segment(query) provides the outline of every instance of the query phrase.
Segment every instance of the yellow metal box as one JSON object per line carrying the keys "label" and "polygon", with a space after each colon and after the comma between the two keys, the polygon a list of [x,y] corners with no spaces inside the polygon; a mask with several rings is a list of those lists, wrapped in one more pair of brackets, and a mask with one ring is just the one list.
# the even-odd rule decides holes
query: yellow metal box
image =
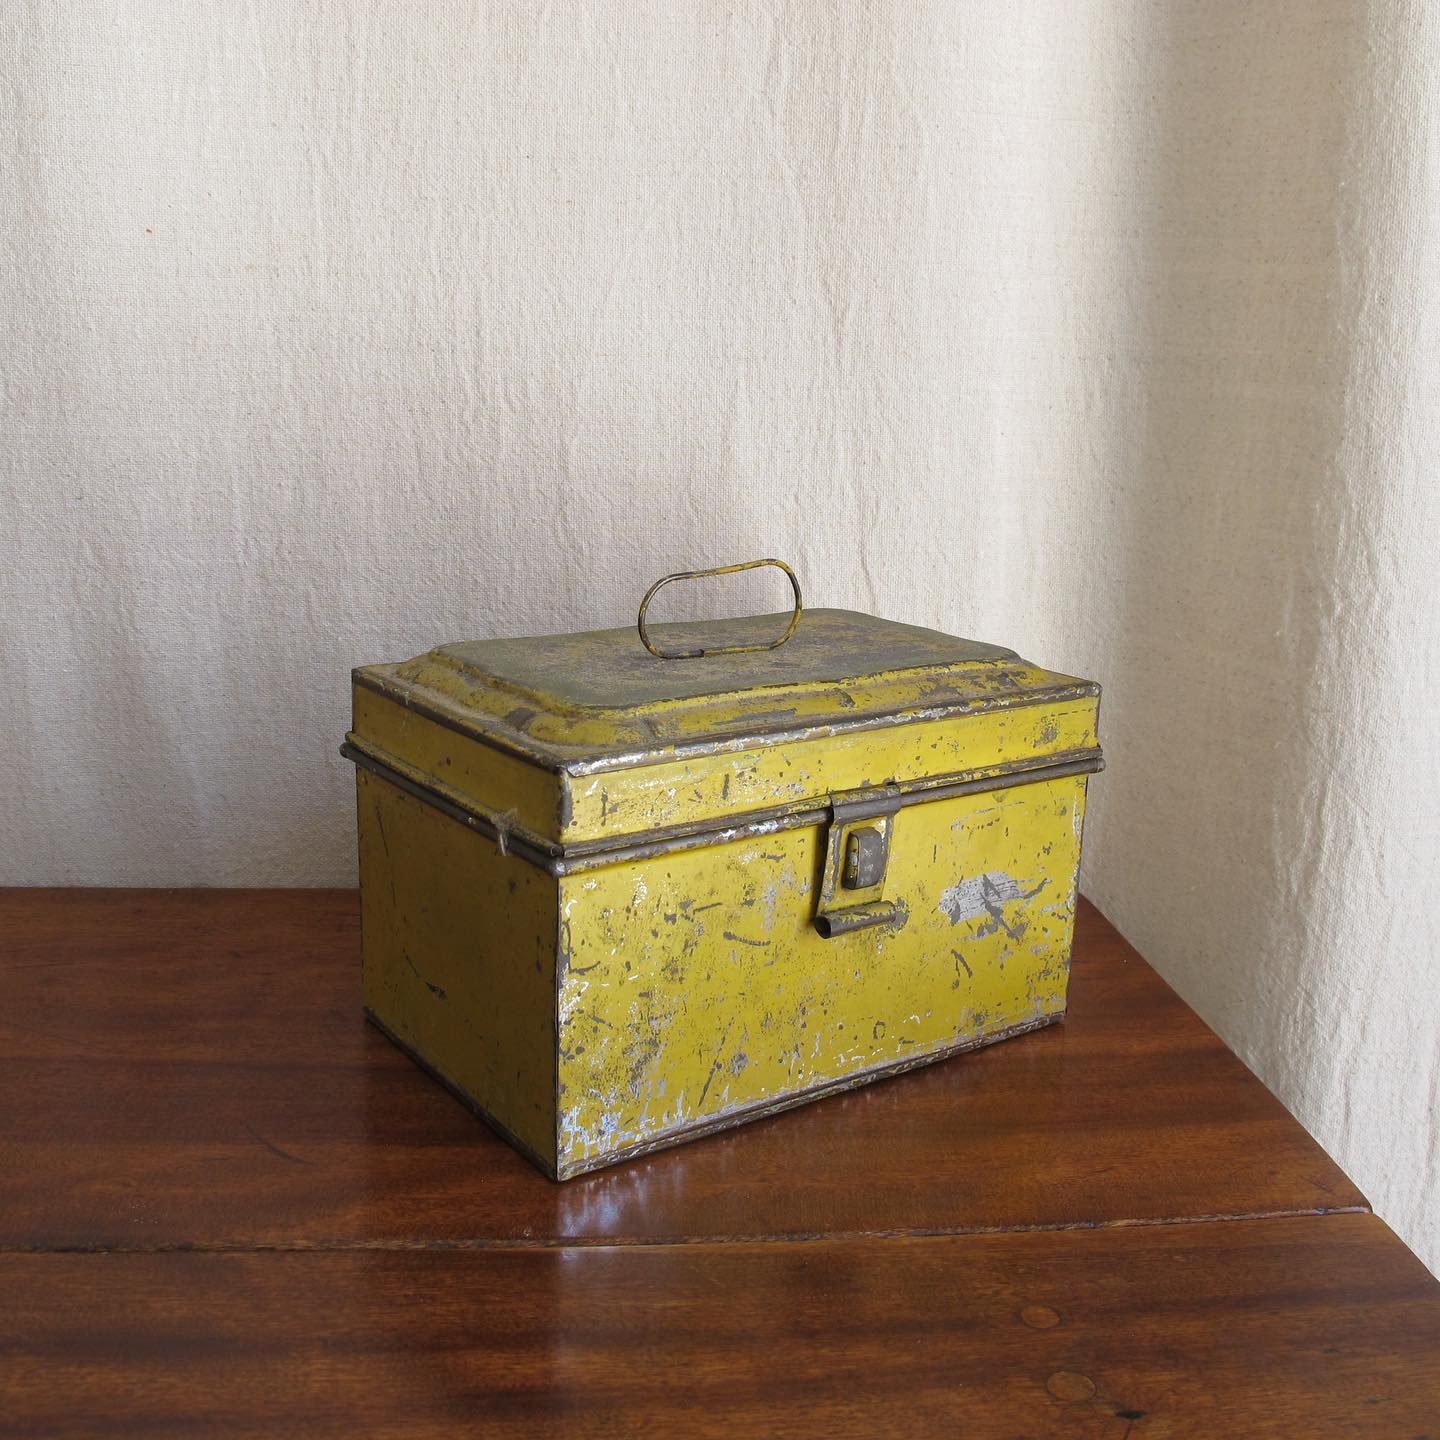
{"label": "yellow metal box", "polygon": [[1097,685],[1035,668],[1008,650],[843,610],[799,611],[791,616],[655,626],[572,635],[448,644],[407,662],[357,668],[347,753],[357,764],[365,1009],[374,1022],[552,1176],[561,1179],[1056,1021],[1065,1005],[1087,774],[1100,768]]}

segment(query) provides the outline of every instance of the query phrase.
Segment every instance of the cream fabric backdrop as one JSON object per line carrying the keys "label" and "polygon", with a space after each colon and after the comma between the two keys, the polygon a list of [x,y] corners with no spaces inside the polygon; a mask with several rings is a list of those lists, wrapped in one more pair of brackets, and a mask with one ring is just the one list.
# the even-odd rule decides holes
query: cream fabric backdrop
{"label": "cream fabric backdrop", "polygon": [[7,781],[0,878],[21,884],[352,884],[351,777],[337,754],[352,663],[404,657],[447,638],[626,623],[645,580],[669,568],[776,553],[796,563],[813,603],[847,605],[1009,643],[1043,663],[1101,679],[1109,770],[1094,785],[1085,888],[1348,1168],[1429,1264],[1440,1267],[1440,963],[1436,420],[1440,44],[1420,3],[869,3],[248,4],[11,0],[0,15],[3,98],[3,727]]}

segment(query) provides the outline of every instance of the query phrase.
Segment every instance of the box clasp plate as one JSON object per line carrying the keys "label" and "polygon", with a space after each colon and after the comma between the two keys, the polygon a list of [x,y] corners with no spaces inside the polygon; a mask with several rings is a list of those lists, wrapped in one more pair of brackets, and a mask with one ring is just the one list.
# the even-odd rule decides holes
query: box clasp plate
{"label": "box clasp plate", "polygon": [[831,796],[821,885],[813,924],[824,939],[861,928],[898,923],[901,911],[894,901],[882,897],[895,816],[900,806],[900,792],[894,785],[844,792]]}

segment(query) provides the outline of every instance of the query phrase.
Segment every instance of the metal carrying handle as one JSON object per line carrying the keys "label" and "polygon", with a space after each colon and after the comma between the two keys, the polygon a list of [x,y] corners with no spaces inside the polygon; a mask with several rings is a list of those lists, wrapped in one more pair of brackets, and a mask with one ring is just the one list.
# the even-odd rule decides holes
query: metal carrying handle
{"label": "metal carrying handle", "polygon": [[[778,559],[768,558],[743,563],[670,574],[654,583],[642,599],[637,618],[639,637],[646,650],[656,657],[666,659],[691,658],[772,650],[785,643],[793,634],[799,623],[802,612],[802,599],[799,581],[791,567]],[[794,611],[788,626],[779,637],[767,643],[665,651],[654,643],[646,624],[646,611],[655,595],[665,586],[673,582],[735,573],[772,565],[783,571],[790,583],[794,597]]]}

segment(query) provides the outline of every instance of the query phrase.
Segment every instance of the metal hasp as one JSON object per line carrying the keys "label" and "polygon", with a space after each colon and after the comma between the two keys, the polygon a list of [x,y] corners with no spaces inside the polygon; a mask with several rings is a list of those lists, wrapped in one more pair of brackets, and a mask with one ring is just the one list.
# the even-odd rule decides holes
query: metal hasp
{"label": "metal hasp", "polygon": [[897,786],[884,786],[868,790],[847,792],[831,798],[823,873],[813,925],[824,939],[864,928],[903,923],[903,910],[895,901],[882,898],[892,831],[902,798]]}
{"label": "metal hasp", "polygon": [[889,850],[885,834],[878,827],[866,826],[852,830],[847,837],[842,882],[845,889],[866,889],[882,883]]}

